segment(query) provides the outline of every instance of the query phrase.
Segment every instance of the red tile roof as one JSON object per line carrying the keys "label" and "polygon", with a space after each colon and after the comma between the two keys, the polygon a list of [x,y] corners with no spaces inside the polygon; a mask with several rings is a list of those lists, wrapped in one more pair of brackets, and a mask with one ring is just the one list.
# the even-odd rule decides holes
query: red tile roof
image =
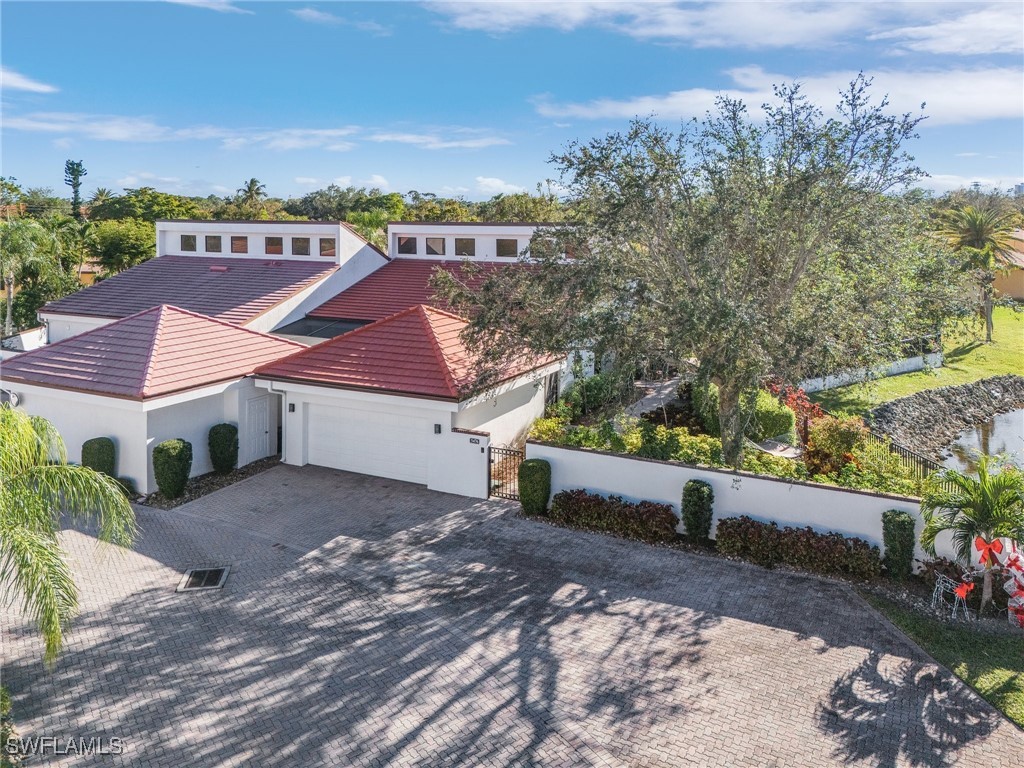
{"label": "red tile roof", "polygon": [[478,288],[487,278],[498,270],[507,268],[522,269],[522,265],[516,263],[482,262],[477,264],[479,271],[471,277],[467,274],[462,261],[451,261],[397,258],[392,260],[351,287],[306,314],[313,317],[337,319],[377,321],[419,304],[428,304],[450,309],[441,302],[434,300],[430,280],[435,269],[442,269],[453,274],[458,280],[466,282],[470,288]]}
{"label": "red tile roof", "polygon": [[[256,375],[267,378],[324,385],[334,387],[415,395],[423,397],[458,401],[468,394],[475,377],[475,358],[463,343],[460,335],[467,325],[467,320],[438,309],[420,304],[257,369]],[[529,361],[518,361],[502,372],[501,381],[506,381],[553,362],[555,358],[539,358]]]}
{"label": "red tile roof", "polygon": [[3,362],[1,380],[142,400],[249,375],[258,366],[305,349],[301,344],[249,330],[172,306],[162,305],[53,344],[15,356]]}
{"label": "red tile roof", "polygon": [[172,305],[237,324],[246,324],[279,303],[323,279],[338,268],[334,263],[231,257],[209,257],[166,255],[151,260],[44,306],[41,312],[104,317],[124,317],[164,304]]}

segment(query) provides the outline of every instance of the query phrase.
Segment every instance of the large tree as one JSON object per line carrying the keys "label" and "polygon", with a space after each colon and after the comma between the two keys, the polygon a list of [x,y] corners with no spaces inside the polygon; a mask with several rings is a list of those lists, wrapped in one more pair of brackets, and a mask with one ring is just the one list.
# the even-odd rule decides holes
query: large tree
{"label": "large tree", "polygon": [[99,263],[106,277],[135,266],[155,256],[155,230],[153,224],[133,218],[115,220],[101,221],[93,223],[89,244],[91,254]]}
{"label": "large tree", "polygon": [[90,218],[94,220],[103,220],[132,218],[150,222],[160,219],[185,219],[200,218],[203,210],[194,199],[178,195],[160,192],[150,186],[133,189],[126,189],[123,195],[112,197],[94,205],[90,211]]}
{"label": "large tree", "polygon": [[53,661],[61,648],[65,628],[77,610],[77,592],[69,565],[58,538],[64,513],[76,520],[96,524],[98,540],[124,546],[131,545],[136,529],[134,513],[124,493],[115,480],[86,467],[69,465],[63,440],[50,423],[4,406],[0,407],[0,523],[0,585],[8,596],[20,596],[26,614],[34,620],[44,640],[46,661]]}
{"label": "large tree", "polygon": [[14,321],[13,314],[15,286],[27,268],[45,272],[51,257],[46,248],[46,232],[37,221],[26,218],[0,221],[0,276],[3,280],[6,296],[6,310],[4,324],[4,335],[9,337],[14,331]]}
{"label": "large tree", "polygon": [[992,203],[977,206],[969,204],[943,211],[938,232],[961,259],[962,268],[973,276],[978,286],[981,298],[981,313],[985,322],[986,342],[992,343],[994,294],[993,285],[999,273],[1010,266],[1008,257],[1015,247],[1013,235],[1016,228],[1017,215],[1012,211]]}
{"label": "large tree", "polygon": [[82,178],[88,174],[82,161],[73,161],[69,159],[65,164],[65,184],[71,187],[72,191],[71,210],[72,216],[77,220],[82,220],[82,207],[81,188]]}
{"label": "large tree", "polygon": [[697,365],[700,376],[719,386],[723,454],[736,467],[742,462],[744,421],[740,398],[772,374],[793,382],[808,374],[870,363],[896,354],[902,339],[931,328],[916,309],[914,277],[927,253],[918,246],[914,208],[894,193],[920,174],[901,146],[914,135],[919,118],[887,114],[887,100],[872,101],[869,80],[859,76],[842,94],[834,115],[827,117],[795,86],[782,86],[760,115],[751,115],[739,100],[719,98],[716,112],[675,132],[638,119],[624,132],[572,145],[552,159],[561,171],[575,225],[537,232],[531,245],[534,269],[500,273],[474,292],[441,275],[434,284],[448,300],[475,308],[467,339],[486,361],[481,379],[523,345],[536,352],[559,352],[587,346],[629,374],[647,358]]}

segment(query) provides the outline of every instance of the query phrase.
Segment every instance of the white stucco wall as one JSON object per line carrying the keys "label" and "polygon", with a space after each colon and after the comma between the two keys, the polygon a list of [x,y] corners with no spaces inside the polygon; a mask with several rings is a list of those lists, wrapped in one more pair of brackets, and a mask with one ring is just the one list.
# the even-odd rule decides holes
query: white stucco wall
{"label": "white stucco wall", "polygon": [[80,463],[82,445],[86,440],[98,437],[110,437],[115,443],[116,472],[119,476],[131,478],[143,492],[147,476],[145,443],[147,415],[138,401],[109,398],[17,383],[6,385],[21,396],[19,409],[31,415],[43,417],[52,423],[64,439],[69,461]]}
{"label": "white stucco wall", "polygon": [[[332,262],[337,256],[321,257],[319,253],[319,237],[336,238],[336,252],[340,253],[342,232],[352,234],[338,222],[216,221],[158,220],[156,224],[156,251],[157,257],[167,254],[245,258],[269,258],[277,260],[299,260]],[[292,255],[291,239],[295,237],[310,238],[309,255]],[[246,236],[248,240],[246,254],[231,253],[230,236]],[[266,254],[265,244],[268,237],[282,237],[283,254]],[[208,234],[221,236],[221,251],[207,253],[205,247],[205,238]],[[196,235],[196,252],[186,252],[181,249],[180,235]]]}
{"label": "white stucco wall", "polygon": [[[724,470],[715,470],[612,454],[527,442],[527,458],[544,459],[550,463],[552,472],[552,496],[562,490],[583,489],[605,495],[616,494],[633,501],[648,500],[670,504],[678,515],[684,484],[693,478],[708,482],[714,490],[714,525],[722,518],[746,515],[765,522],[774,521],[781,526],[810,527],[820,532],[832,531],[862,538],[875,545],[883,547],[881,514],[888,509],[905,510],[916,517],[918,535],[923,525],[917,500],[805,483],[798,483]],[[941,537],[937,549],[940,556],[953,557],[949,537]],[[918,558],[926,558],[925,554],[919,547]]]}
{"label": "white stucco wall", "polygon": [[827,376],[804,380],[798,385],[806,392],[811,393],[840,387],[874,378],[883,378],[941,366],[944,360],[943,352],[938,352],[901,359],[872,370],[860,369],[832,374]]}
{"label": "white stucco wall", "polygon": [[[466,257],[456,254],[455,238],[471,238],[475,240],[475,255],[469,258],[474,261],[514,262],[522,252],[528,250],[532,236],[538,227],[531,225],[501,224],[477,224],[463,225],[448,223],[407,222],[388,224],[388,252],[391,258],[445,260],[459,261]],[[517,244],[516,257],[497,257],[497,239],[515,239]],[[397,241],[400,236],[417,238],[417,252],[413,254],[399,254]],[[427,237],[445,239],[444,255],[427,254],[425,241]]]}
{"label": "white stucco wall", "polygon": [[428,489],[477,498],[488,498],[488,468],[490,439],[485,435],[470,434],[448,430],[439,435],[432,436],[428,458]]}
{"label": "white stucco wall", "polygon": [[543,415],[545,394],[542,380],[522,382],[519,386],[492,396],[484,396],[454,415],[451,425],[458,428],[476,430],[489,433],[492,446],[509,446],[522,443],[533,421]]}
{"label": "white stucco wall", "polygon": [[39,313],[40,320],[46,325],[48,343],[54,343],[114,322],[117,318],[96,317],[76,315],[60,315],[48,313]]}

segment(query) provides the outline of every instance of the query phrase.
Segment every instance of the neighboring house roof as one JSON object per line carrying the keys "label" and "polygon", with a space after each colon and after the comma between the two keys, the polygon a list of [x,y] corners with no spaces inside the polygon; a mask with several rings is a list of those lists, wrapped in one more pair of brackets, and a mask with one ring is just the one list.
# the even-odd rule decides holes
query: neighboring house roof
{"label": "neighboring house roof", "polygon": [[164,395],[241,377],[249,374],[258,366],[304,349],[301,344],[246,329],[172,306],[162,305],[52,344],[13,357],[3,363],[2,380],[138,400]]}
{"label": "neighboring house roof", "polygon": [[266,258],[210,257],[167,255],[152,259],[112,277],[45,305],[40,311],[47,313],[104,317],[124,317],[164,304],[172,305],[237,324],[248,323],[276,305],[322,280],[337,269],[337,265],[320,262],[292,260],[274,261]]}
{"label": "neighboring house roof", "polygon": [[499,270],[509,268],[522,269],[520,263],[475,262],[476,274],[471,276],[466,272],[463,262],[426,259],[408,259],[396,258],[334,297],[307,313],[310,317],[352,320],[377,321],[419,304],[428,304],[450,309],[434,299],[430,281],[435,269],[442,269],[449,272],[475,290],[490,276]]}
{"label": "neighboring house roof", "polygon": [[[474,382],[476,357],[465,347],[460,335],[467,325],[466,320],[450,313],[420,304],[285,358],[258,368],[255,373],[261,377],[336,387],[457,401],[466,396]],[[494,383],[511,379],[554,362],[554,357],[513,362]]]}

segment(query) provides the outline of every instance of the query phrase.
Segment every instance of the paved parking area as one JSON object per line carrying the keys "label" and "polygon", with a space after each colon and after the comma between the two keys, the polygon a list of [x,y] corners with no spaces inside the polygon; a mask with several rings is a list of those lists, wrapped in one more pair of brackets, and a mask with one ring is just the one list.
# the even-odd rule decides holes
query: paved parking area
{"label": "paved parking area", "polygon": [[[12,609],[3,615],[4,683],[12,690],[23,736],[123,738],[127,751],[119,756],[47,756],[30,764],[157,766],[506,766],[830,766],[992,766],[1024,752],[1024,736],[948,673],[935,667],[843,586],[558,528],[514,516],[514,506],[435,493],[407,484],[321,469],[281,466],[174,511],[138,510],[143,535],[132,552],[98,548],[85,532],[65,532],[82,589],[83,609],[55,671],[42,669],[39,642]],[[225,590],[201,594],[174,593],[184,568],[225,563],[233,567]]]}

